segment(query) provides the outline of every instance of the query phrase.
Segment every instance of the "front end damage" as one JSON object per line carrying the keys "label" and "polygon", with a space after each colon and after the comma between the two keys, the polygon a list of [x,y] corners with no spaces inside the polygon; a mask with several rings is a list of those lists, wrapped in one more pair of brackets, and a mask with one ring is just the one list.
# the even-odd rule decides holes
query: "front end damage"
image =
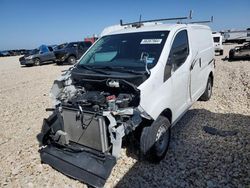
{"label": "front end damage", "polygon": [[40,150],[41,160],[66,175],[95,187],[103,187],[112,170],[120,153],[123,137],[137,128],[144,118],[150,118],[138,108],[140,100],[140,91],[132,84],[125,80],[113,79],[109,78],[100,80],[81,79],[81,81],[74,81],[71,77],[70,70],[59,79],[55,81],[51,91],[51,95],[55,107],[51,109],[52,113],[49,118],[45,119],[42,128],[41,133],[37,136],[41,146]]}

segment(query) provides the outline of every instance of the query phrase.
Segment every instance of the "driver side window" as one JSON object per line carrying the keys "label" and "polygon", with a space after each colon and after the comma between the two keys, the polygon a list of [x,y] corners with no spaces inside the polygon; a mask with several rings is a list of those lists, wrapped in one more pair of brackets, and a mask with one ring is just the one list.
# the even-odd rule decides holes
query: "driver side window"
{"label": "driver side window", "polygon": [[168,60],[165,67],[164,74],[164,82],[171,76],[171,72],[177,70],[186,60],[189,54],[189,48],[188,39],[187,30],[182,30],[176,35],[171,48],[169,55]]}
{"label": "driver side window", "polygon": [[173,67],[173,69],[174,71],[178,69],[186,60],[189,54],[189,49],[188,38],[187,31],[185,30],[181,30],[176,36],[172,45],[170,52],[168,63],[170,63]]}

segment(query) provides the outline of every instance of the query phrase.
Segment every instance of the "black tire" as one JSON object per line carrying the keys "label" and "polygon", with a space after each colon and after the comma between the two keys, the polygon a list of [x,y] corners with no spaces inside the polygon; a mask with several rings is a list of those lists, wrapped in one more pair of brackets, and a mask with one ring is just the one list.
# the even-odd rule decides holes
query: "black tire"
{"label": "black tire", "polygon": [[41,62],[39,58],[36,58],[32,61],[34,61],[34,65],[36,66],[40,66],[41,64]]}
{"label": "black tire", "polygon": [[61,62],[57,61],[56,64],[58,65],[62,65],[64,63],[60,61]]}
{"label": "black tire", "polygon": [[233,60],[234,58],[234,54],[235,52],[232,48],[229,52],[229,60]]}
{"label": "black tire", "polygon": [[141,156],[142,158],[154,163],[158,163],[164,158],[169,147],[171,133],[170,129],[171,125],[168,119],[169,118],[167,118],[163,116],[159,116],[152,124],[151,126],[143,128],[140,140],[140,150]]}
{"label": "black tire", "polygon": [[220,55],[223,55],[223,50],[220,50]]}
{"label": "black tire", "polygon": [[73,65],[76,63],[76,57],[74,56],[69,56],[67,59],[68,64]]}
{"label": "black tire", "polygon": [[207,83],[207,85],[205,91],[201,97],[200,98],[201,101],[206,101],[210,100],[210,99],[212,95],[212,79],[213,78],[209,77]]}

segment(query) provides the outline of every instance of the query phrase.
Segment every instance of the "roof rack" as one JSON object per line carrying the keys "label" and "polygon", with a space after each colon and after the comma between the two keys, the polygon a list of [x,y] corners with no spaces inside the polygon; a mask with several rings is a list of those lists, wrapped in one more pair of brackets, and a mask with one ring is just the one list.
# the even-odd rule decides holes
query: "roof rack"
{"label": "roof rack", "polygon": [[210,20],[200,21],[189,22],[190,24],[201,23],[212,23],[214,19],[214,17],[212,15]]}
{"label": "roof rack", "polygon": [[[192,10],[190,10],[189,15],[190,16],[182,17],[166,18],[161,19],[145,20],[141,21],[141,16],[140,14],[140,18],[138,22],[125,23],[124,24],[122,20],[120,20],[120,26],[125,26],[132,25],[132,27],[140,27],[144,24],[143,23],[155,22],[166,21],[179,20],[179,21],[183,20],[188,19],[192,19]],[[179,23],[181,22],[177,22]]]}

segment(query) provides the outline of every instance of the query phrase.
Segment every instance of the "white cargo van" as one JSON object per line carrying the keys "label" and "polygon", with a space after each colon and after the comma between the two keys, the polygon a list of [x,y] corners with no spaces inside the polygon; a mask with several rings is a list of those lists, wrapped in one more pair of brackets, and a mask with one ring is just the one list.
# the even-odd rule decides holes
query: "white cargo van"
{"label": "white cargo van", "polygon": [[219,33],[213,33],[212,36],[213,34],[214,48],[215,52],[217,52],[220,54],[218,55],[223,55],[223,46],[222,42],[223,38],[222,40],[222,35]]}
{"label": "white cargo van", "polygon": [[69,176],[97,187],[103,186],[119,156],[123,139],[129,138],[134,134],[140,146],[139,150],[146,159],[159,162],[166,154],[171,136],[170,130],[192,105],[195,101],[200,100],[206,101],[211,98],[214,79],[214,67],[215,69],[213,39],[211,29],[207,26],[195,24],[162,24],[156,23],[150,24],[139,23],[107,28],[100,38],[82,57],[76,65],[54,82],[51,92],[54,103],[53,113],[49,118],[45,119],[41,133],[37,137],[43,147],[40,150],[41,160]]}

